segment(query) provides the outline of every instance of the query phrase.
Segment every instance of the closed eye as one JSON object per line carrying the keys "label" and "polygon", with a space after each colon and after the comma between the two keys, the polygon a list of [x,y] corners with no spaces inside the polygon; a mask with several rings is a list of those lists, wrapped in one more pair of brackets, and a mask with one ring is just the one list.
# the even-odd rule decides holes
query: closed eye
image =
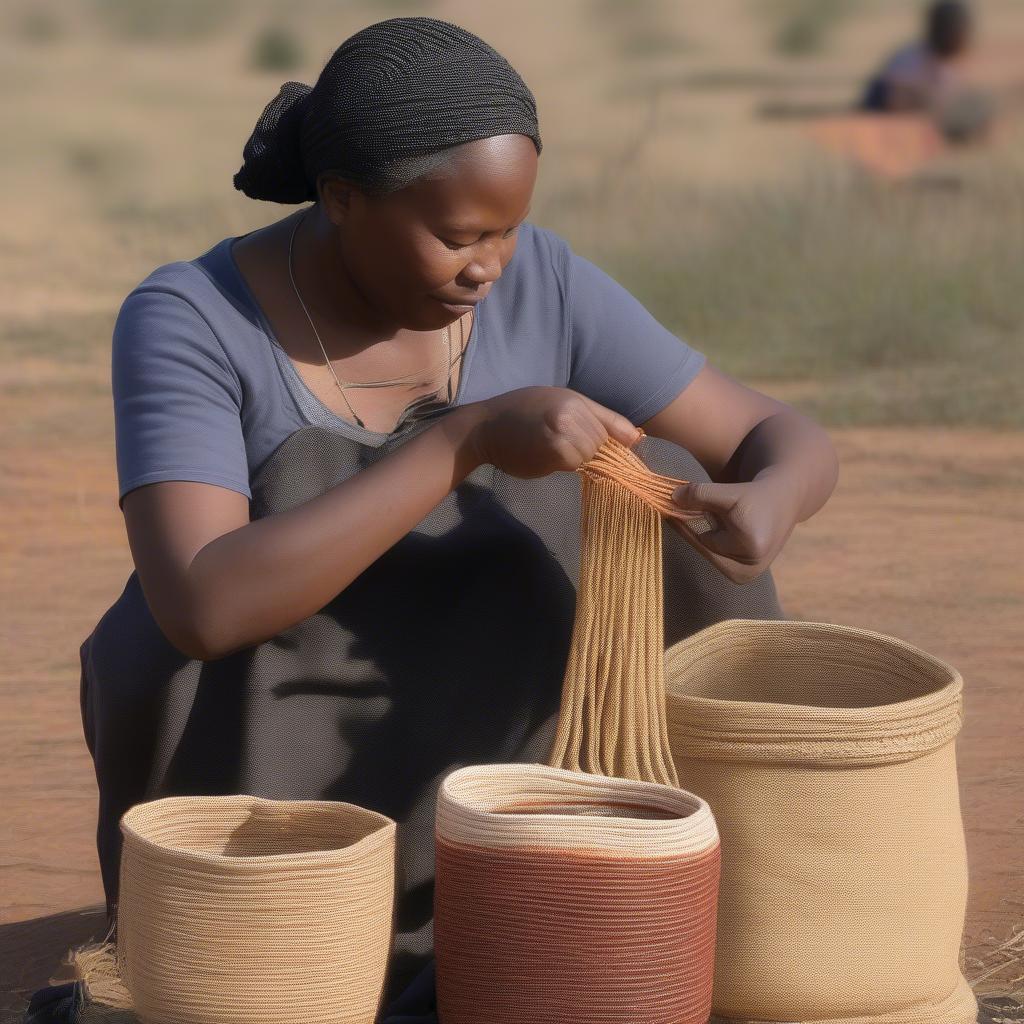
{"label": "closed eye", "polygon": [[[466,248],[476,243],[475,242],[467,243],[456,242],[442,238],[440,240],[449,248],[454,250]],[[508,230],[502,237],[506,239],[510,238],[515,235],[519,226],[518,225]]]}

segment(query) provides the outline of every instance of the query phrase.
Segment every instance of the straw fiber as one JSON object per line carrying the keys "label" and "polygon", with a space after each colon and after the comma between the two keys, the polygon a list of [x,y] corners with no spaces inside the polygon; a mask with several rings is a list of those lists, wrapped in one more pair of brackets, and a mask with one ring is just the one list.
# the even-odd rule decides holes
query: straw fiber
{"label": "straw fiber", "polygon": [[666,654],[668,728],[680,783],[709,802],[720,830],[723,855],[713,998],[714,1019],[733,1023],[799,1021],[814,1024],[966,1024],[977,1019],[977,1000],[958,967],[969,882],[955,760],[955,739],[962,723],[962,680],[956,669],[902,641],[874,632],[825,623],[732,619],[715,624],[674,645]]}
{"label": "straw fiber", "polygon": [[662,575],[662,515],[695,521],[701,517],[682,513],[671,500],[672,491],[682,482],[653,473],[632,450],[611,438],[579,470],[582,486],[580,575],[574,624],[564,681],[558,724],[548,763],[555,767],[670,785],[678,784],[665,721],[663,580]]}
{"label": "straw fiber", "polygon": [[277,801],[248,796],[170,797],[136,805],[122,817],[121,896],[118,911],[117,968],[144,1024],[300,1024],[370,1024],[379,1009],[391,939],[396,825],[387,816],[349,804],[326,801]]}

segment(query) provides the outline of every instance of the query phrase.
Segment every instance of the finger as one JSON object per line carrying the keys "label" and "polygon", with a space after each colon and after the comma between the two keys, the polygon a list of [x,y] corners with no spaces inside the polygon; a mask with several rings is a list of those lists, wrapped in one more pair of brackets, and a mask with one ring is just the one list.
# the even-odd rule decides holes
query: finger
{"label": "finger", "polygon": [[744,492],[745,484],[722,484],[711,482],[694,481],[682,484],[673,491],[672,498],[673,502],[682,509],[687,510],[712,512],[724,515],[732,510]]}
{"label": "finger", "polygon": [[681,517],[677,520],[679,525],[679,532],[692,535],[705,549],[738,564],[749,565],[759,564],[765,556],[757,550],[751,538],[733,522],[720,519],[714,513],[706,512],[696,516]]}
{"label": "finger", "polygon": [[696,513],[679,514],[678,518],[690,531],[699,536],[703,536],[719,529],[721,524],[713,512],[698,512]]}
{"label": "finger", "polygon": [[581,404],[575,408],[575,420],[574,427],[569,436],[583,454],[582,461],[589,461],[605,441],[608,435],[606,430],[589,405]]}
{"label": "finger", "polygon": [[689,527],[686,520],[673,518],[668,520],[672,528],[687,542],[705,558],[731,579],[736,579],[743,574],[742,566],[748,570],[752,566],[757,565],[757,561],[746,556],[737,550],[734,539],[725,529],[717,529],[702,533],[697,533]]}
{"label": "finger", "polygon": [[636,443],[642,435],[642,431],[627,418],[616,412],[585,396],[581,396],[602,426],[607,435],[630,447]]}
{"label": "finger", "polygon": [[561,468],[567,471],[574,471],[591,457],[587,452],[588,446],[571,437],[560,437],[553,442],[553,451],[562,464]]}
{"label": "finger", "polygon": [[577,452],[578,456],[572,466],[573,470],[583,462],[589,459],[605,439],[606,435],[602,426],[596,419],[586,403],[573,401],[563,404],[554,414],[548,425],[548,433],[552,443],[556,446],[560,456],[564,458],[570,454],[570,449]]}
{"label": "finger", "polygon": [[[756,564],[759,560],[756,556],[752,555],[745,545],[743,538],[737,537],[735,533],[723,527],[719,527],[697,534],[698,542],[708,550],[720,556],[733,562],[748,565]],[[688,529],[688,525],[684,521],[683,528]]]}
{"label": "finger", "polygon": [[585,453],[585,461],[589,461],[609,437],[609,433],[598,413],[601,407],[582,396],[576,396],[582,400],[572,406],[572,428],[567,434]]}
{"label": "finger", "polygon": [[581,428],[584,432],[587,444],[587,459],[592,458],[600,447],[604,444],[609,434],[603,423],[589,406],[585,406],[581,418]]}

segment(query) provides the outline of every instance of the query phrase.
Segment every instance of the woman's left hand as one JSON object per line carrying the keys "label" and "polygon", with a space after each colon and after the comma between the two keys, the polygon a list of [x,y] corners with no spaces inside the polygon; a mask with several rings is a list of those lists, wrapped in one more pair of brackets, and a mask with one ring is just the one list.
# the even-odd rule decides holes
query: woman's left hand
{"label": "woman's left hand", "polygon": [[713,524],[711,529],[699,533],[683,519],[667,518],[675,530],[730,579],[740,584],[752,581],[766,571],[786,542],[798,520],[801,495],[791,476],[777,469],[767,469],[752,481],[737,483],[693,482],[681,485],[672,496],[681,513],[701,512]]}

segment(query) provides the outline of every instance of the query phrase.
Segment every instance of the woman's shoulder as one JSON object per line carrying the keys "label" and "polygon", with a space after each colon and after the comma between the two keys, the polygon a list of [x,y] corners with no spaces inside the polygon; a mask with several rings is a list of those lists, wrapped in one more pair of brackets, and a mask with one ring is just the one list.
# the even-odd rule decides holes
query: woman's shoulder
{"label": "woman's shoulder", "polygon": [[242,377],[263,371],[253,366],[253,353],[259,352],[259,347],[251,344],[245,321],[249,320],[244,307],[228,290],[230,282],[221,269],[221,263],[231,239],[226,237],[198,257],[171,261],[157,266],[129,290],[118,309],[112,334],[112,356],[115,375],[126,366],[135,367],[140,374],[163,373],[170,365],[183,368],[183,373],[199,366],[206,372],[216,372],[237,391]]}
{"label": "woman's shoulder", "polygon": [[129,339],[132,347],[172,344],[180,350],[182,345],[193,348],[221,348],[230,356],[231,350],[240,346],[245,351],[253,351],[245,327],[259,329],[251,310],[230,273],[230,255],[228,247],[234,238],[229,236],[212,245],[198,256],[161,263],[132,287],[121,302],[115,321],[114,342],[116,350],[120,339]]}
{"label": "woman's shoulder", "polygon": [[226,289],[223,268],[227,247],[234,238],[230,236],[215,243],[195,257],[178,259],[158,265],[130,289],[122,302],[126,305],[134,296],[145,294],[166,296],[166,301],[169,306],[185,303],[192,306],[201,313],[225,304],[231,298]]}
{"label": "woman's shoulder", "polygon": [[557,232],[523,220],[518,230],[515,252],[494,287],[492,307],[503,303],[511,314],[521,315],[527,310],[552,314],[564,309],[567,291],[566,281],[571,251],[567,242]]}
{"label": "woman's shoulder", "polygon": [[523,222],[515,256],[508,269],[515,271],[507,286],[508,298],[560,312],[565,317],[574,317],[582,305],[592,306],[622,301],[626,294],[624,289],[596,264],[573,248],[572,244],[558,232],[529,222]]}
{"label": "woman's shoulder", "polygon": [[522,255],[522,269],[528,272],[554,273],[560,276],[564,275],[566,263],[571,252],[569,244],[561,235],[551,229],[543,227],[531,221],[523,221],[520,228],[516,252],[516,258]]}

